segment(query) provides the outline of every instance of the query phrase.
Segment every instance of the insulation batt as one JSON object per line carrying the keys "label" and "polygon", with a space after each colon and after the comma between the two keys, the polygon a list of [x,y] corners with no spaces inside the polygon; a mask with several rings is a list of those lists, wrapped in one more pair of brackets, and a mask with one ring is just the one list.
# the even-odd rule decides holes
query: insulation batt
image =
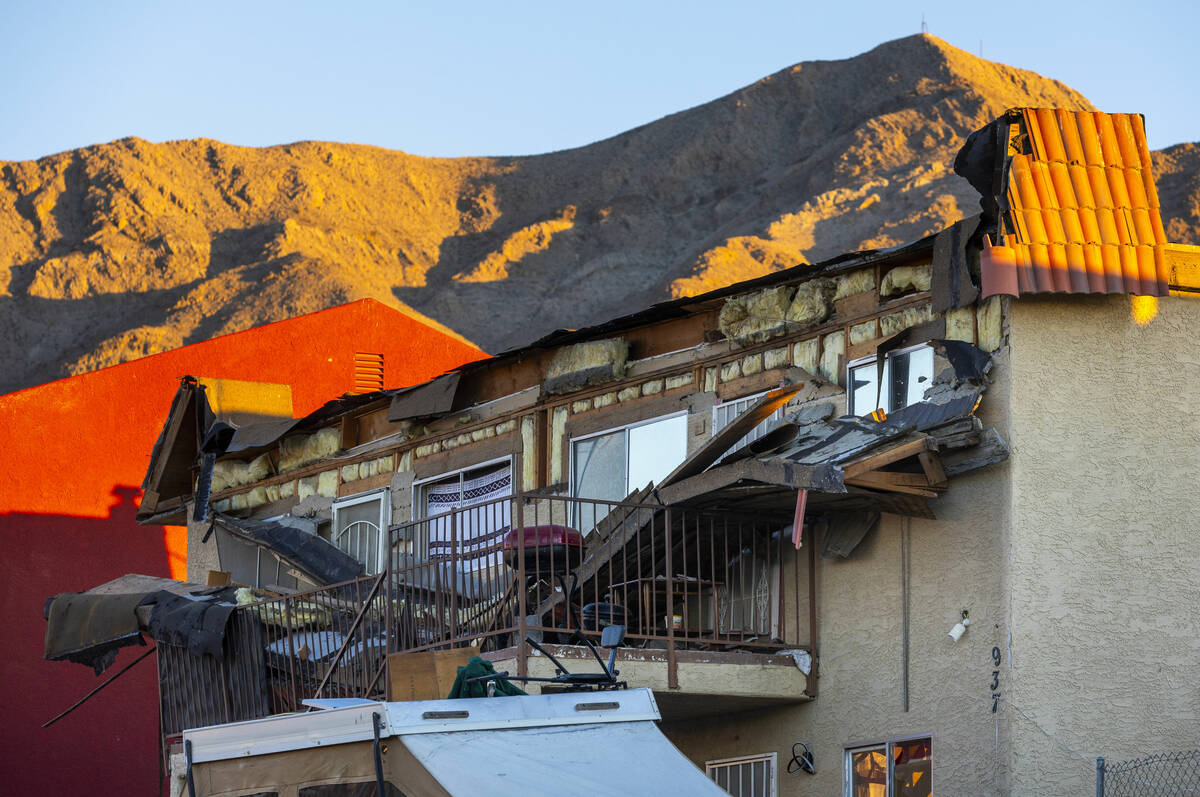
{"label": "insulation batt", "polygon": [[743,346],[765,341],[784,332],[787,309],[790,303],[791,289],[783,286],[729,298],[722,308],[718,318],[718,328],[728,338]]}
{"label": "insulation batt", "polygon": [[880,319],[880,333],[885,337],[929,321],[933,319],[932,306],[928,304],[907,308],[900,312],[885,316]]}
{"label": "insulation batt", "polygon": [[833,297],[835,301],[854,295],[871,291],[875,286],[875,275],[873,269],[862,269],[837,278],[837,291]]}
{"label": "insulation batt", "polygon": [[931,263],[922,265],[902,266],[890,270],[881,281],[880,292],[881,296],[888,296],[909,290],[928,291],[931,285],[932,267]]}
{"label": "insulation batt", "polygon": [[612,338],[567,346],[557,352],[547,368],[544,389],[550,393],[563,393],[590,385],[621,379],[625,376],[629,347],[628,341],[623,338]]}
{"label": "insulation batt", "polygon": [[838,281],[831,278],[816,278],[801,284],[798,288],[787,312],[787,321],[805,325],[810,325],[822,322],[828,318],[833,308],[832,303],[838,291]]}
{"label": "insulation batt", "polygon": [[270,464],[269,455],[265,453],[247,463],[241,460],[229,460],[217,461],[214,465],[211,486],[211,493],[217,493],[229,488],[257,482],[267,477],[270,473]]}
{"label": "insulation batt", "polygon": [[334,427],[329,427],[310,435],[285,438],[280,444],[279,467],[280,472],[291,470],[316,461],[335,453],[340,446],[340,431]]}

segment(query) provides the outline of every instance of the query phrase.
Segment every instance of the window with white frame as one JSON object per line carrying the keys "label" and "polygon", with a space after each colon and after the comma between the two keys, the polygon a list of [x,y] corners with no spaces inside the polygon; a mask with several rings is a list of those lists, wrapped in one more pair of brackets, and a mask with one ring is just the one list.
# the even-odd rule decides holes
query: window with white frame
{"label": "window with white frame", "polygon": [[720,787],[735,797],[775,797],[778,793],[777,774],[777,753],[772,752],[758,755],[707,761],[705,767],[706,774]]}
{"label": "window with white frame", "polygon": [[926,736],[891,741],[845,749],[845,797],[928,797],[932,794],[931,777],[932,751],[931,737]]}
{"label": "window with white frame", "polygon": [[[713,407],[712,433],[713,437],[765,395],[765,392],[729,401],[723,402]],[[752,429],[727,451],[731,453],[760,438],[780,423],[784,416],[784,406],[780,406],[765,419]]]}
{"label": "window with white frame", "polygon": [[390,489],[384,488],[339,499],[333,503],[332,513],[331,540],[336,546],[362,563],[367,574],[374,574],[381,571],[386,560],[387,532],[391,515]]}
{"label": "window with white frame", "polygon": [[631,491],[659,481],[686,459],[687,413],[683,412],[573,439],[571,443],[571,494],[576,497],[617,501],[624,499]]}
{"label": "window with white frame", "polygon": [[879,409],[889,413],[922,400],[925,392],[932,384],[934,363],[933,350],[929,345],[924,344],[889,353],[885,358],[881,384],[877,356],[853,361],[847,368],[847,382],[848,412],[852,415],[865,415]]}
{"label": "window with white frame", "polygon": [[414,484],[414,505],[418,518],[431,519],[426,526],[425,551],[430,559],[446,559],[457,556],[465,570],[477,570],[500,564],[499,553],[478,556],[478,551],[495,545],[508,530],[511,522],[511,502],[507,500],[513,493],[511,458],[504,458],[419,481]]}

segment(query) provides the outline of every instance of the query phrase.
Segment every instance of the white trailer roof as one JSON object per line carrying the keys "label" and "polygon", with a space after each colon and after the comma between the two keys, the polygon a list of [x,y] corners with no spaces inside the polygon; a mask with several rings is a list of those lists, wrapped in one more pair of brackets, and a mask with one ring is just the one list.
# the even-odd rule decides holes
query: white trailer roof
{"label": "white trailer roof", "polygon": [[625,722],[425,734],[403,737],[403,744],[436,780],[453,796],[526,797],[530,795],[608,795],[624,797],[635,795],[727,795],[719,787],[680,753],[651,720]]}
{"label": "white trailer roof", "polygon": [[201,763],[373,740],[375,714],[380,715],[380,737],[398,739],[445,789],[453,795],[606,794],[623,797],[635,794],[726,794],[677,750],[655,725],[660,715],[650,689],[412,702],[314,701],[315,711],[184,731],[184,739],[192,742],[193,761]]}

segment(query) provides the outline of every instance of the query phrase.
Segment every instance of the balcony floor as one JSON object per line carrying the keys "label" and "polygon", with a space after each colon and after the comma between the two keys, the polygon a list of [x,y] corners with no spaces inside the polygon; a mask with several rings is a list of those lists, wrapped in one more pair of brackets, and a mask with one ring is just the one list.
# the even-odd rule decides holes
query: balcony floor
{"label": "balcony floor", "polygon": [[[676,652],[678,689],[670,688],[668,682],[668,651],[660,649],[620,648],[616,665],[620,678],[631,687],[648,687],[653,690],[664,721],[678,721],[688,718],[740,712],[810,701],[813,697],[808,678],[789,656],[741,652],[709,651],[680,651]],[[598,671],[599,666],[586,647],[552,644],[543,646],[573,672]],[[508,648],[484,654],[498,671],[518,672],[518,648]],[[554,665],[537,651],[531,651],[528,661],[529,676],[550,677],[555,675]],[[539,693],[543,684],[530,683],[526,691]],[[556,687],[548,686],[546,692],[554,691]]]}

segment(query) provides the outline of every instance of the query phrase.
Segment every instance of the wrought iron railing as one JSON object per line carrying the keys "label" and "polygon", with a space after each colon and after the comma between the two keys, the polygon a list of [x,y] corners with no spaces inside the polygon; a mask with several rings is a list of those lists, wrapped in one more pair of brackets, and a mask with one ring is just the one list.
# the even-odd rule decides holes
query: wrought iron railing
{"label": "wrought iron railing", "polygon": [[677,653],[690,650],[735,650],[765,653],[808,647],[813,619],[811,555],[794,549],[782,518],[740,516],[657,505],[518,495],[391,527],[384,572],[302,594],[264,600],[237,608],[227,629],[224,658],[218,660],[162,645],[160,665],[164,734],[171,735],[188,728],[304,709],[303,700],[315,697],[360,697],[383,700],[388,693],[386,654],[474,646],[486,653],[517,658],[519,674],[527,674],[527,636],[543,643],[570,643],[576,632],[596,635],[608,624],[626,625],[626,646],[664,649],[674,684]]}

